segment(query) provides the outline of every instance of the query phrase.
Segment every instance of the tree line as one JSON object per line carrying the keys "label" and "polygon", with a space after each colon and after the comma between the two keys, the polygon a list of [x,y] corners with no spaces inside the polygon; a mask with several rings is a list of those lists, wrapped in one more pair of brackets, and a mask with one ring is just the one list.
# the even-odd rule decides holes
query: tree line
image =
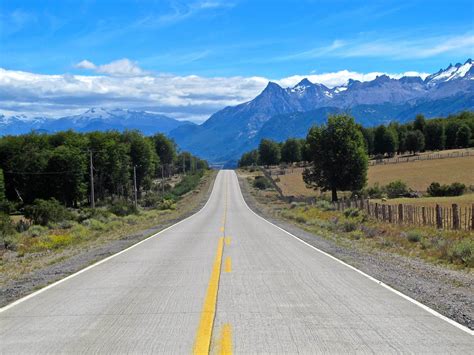
{"label": "tree line", "polygon": [[138,198],[144,193],[152,190],[156,179],[179,173],[200,171],[208,168],[207,162],[196,157],[187,152],[179,152],[174,142],[161,133],[148,137],[137,131],[126,131],[122,133],[117,131],[78,133],[70,130],[53,134],[45,134],[33,133],[16,136],[7,136],[0,138],[0,203],[3,207],[10,202],[22,206],[31,204],[37,199],[55,199],[69,207],[78,207],[90,203],[91,187],[93,183],[95,200],[101,202],[116,199],[130,199],[133,195],[135,178]]}
{"label": "tree line", "polygon": [[396,153],[417,152],[425,149],[436,150],[473,146],[472,135],[474,127],[474,112],[464,112],[444,119],[438,119],[426,120],[422,115],[418,115],[414,121],[404,124],[392,123],[387,126],[383,125],[373,128],[365,128],[355,122],[354,118],[346,114],[329,116],[327,123],[320,126],[313,126],[309,131],[306,139],[298,139],[292,138],[280,143],[267,139],[262,139],[257,149],[244,153],[239,161],[239,167],[258,165],[275,165],[282,162],[291,163],[302,161],[310,162],[311,166],[304,171],[303,178],[307,185],[326,191],[331,191],[333,201],[337,201],[337,191],[360,191],[366,186],[369,156],[392,156]]}
{"label": "tree line", "polygon": [[[403,124],[393,122],[387,125],[381,125],[374,127],[366,127],[356,124],[362,135],[365,148],[368,155],[377,158],[389,157],[399,154],[411,153],[413,154],[427,150],[439,150],[459,148],[466,148],[474,145],[474,112],[462,112],[462,113],[444,118],[431,119],[427,120],[423,115],[417,115],[414,121]],[[255,165],[275,165],[281,163],[293,163],[303,161],[312,161],[307,139],[290,138],[283,142],[278,142],[268,139],[262,139],[257,149],[244,153],[238,163],[240,167]]]}

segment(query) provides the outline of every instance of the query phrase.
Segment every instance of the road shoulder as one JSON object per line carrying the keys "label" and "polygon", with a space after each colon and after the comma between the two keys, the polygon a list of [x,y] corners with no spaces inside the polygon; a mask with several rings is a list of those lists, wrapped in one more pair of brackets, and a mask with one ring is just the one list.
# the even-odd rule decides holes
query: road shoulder
{"label": "road shoulder", "polygon": [[273,209],[258,200],[251,192],[251,188],[245,178],[238,176],[241,190],[247,204],[254,212],[287,231],[309,244],[347,263],[444,315],[474,330],[474,278],[468,272],[450,269],[428,263],[422,260],[380,251],[368,251],[355,248],[349,248],[339,245],[333,241],[310,233],[283,219],[275,214]]}
{"label": "road shoulder", "polygon": [[160,223],[149,228],[144,228],[134,233],[121,236],[117,239],[107,240],[102,243],[84,246],[70,250],[66,250],[61,260],[23,275],[19,278],[8,281],[0,288],[0,308],[35,291],[64,278],[83,269],[88,266],[119,252],[194,214],[202,208],[208,200],[211,193],[216,176],[216,172],[212,172],[209,177],[203,180],[195,191],[192,191],[178,203],[177,213],[163,218]]}

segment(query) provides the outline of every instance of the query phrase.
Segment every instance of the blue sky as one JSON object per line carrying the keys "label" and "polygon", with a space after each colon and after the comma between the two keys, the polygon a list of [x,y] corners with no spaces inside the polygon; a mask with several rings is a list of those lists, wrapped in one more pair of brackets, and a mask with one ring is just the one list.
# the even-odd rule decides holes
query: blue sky
{"label": "blue sky", "polygon": [[[266,80],[281,80],[282,85],[293,81],[284,79],[295,75],[302,76],[335,73],[345,70],[362,75],[377,72],[396,74],[412,71],[422,73],[434,72],[452,62],[460,62],[474,56],[474,6],[472,1],[377,1],[259,0],[127,1],[87,1],[47,0],[18,1],[6,0],[0,2],[0,65],[3,74],[13,71],[31,73],[24,80],[36,81],[53,80],[52,75],[61,75],[72,80],[76,76],[86,76],[127,77],[167,78],[186,87],[186,77],[203,79],[197,85],[216,84],[215,78],[242,79],[231,98],[211,105],[200,102],[192,102],[200,107],[209,106],[208,110],[196,111],[195,120],[202,120],[212,110],[247,99],[259,91]],[[79,111],[79,107],[64,105],[56,109],[57,113]],[[10,103],[3,111],[20,112]],[[184,118],[187,113],[170,112],[179,118]],[[42,112],[38,106],[32,105],[32,112]],[[257,84],[250,84],[252,77],[258,77]]]}

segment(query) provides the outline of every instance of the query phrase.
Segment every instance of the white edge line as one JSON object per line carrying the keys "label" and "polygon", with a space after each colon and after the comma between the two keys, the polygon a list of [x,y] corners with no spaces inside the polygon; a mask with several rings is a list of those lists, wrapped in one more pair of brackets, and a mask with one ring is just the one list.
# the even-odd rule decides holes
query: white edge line
{"label": "white edge line", "polygon": [[195,213],[176,223],[134,244],[127,248],[105,258],[74,273],[66,277],[44,287],[3,307],[0,309],[0,313],[4,312],[11,308],[52,288],[60,284],[85,272],[119,255],[128,251],[170,229],[173,228],[191,218],[194,217],[202,212],[208,204],[211,199],[212,195],[212,191],[214,191],[214,186],[217,179],[217,174],[214,180],[212,190],[210,195],[204,206],[200,210]]}
{"label": "white edge line", "polygon": [[407,300],[428,312],[435,316],[464,331],[471,335],[474,335],[474,331],[463,325],[439,313],[431,308],[416,300],[395,289],[390,286],[358,269],[353,266],[314,246],[306,242],[300,238],[296,236],[282,228],[276,225],[259,215],[250,208],[244,199],[243,194],[239,185],[239,190],[243,201],[246,207],[254,214],[259,218],[271,225],[277,228],[290,236],[294,238],[298,241],[312,248],[322,254],[340,263],[362,275],[390,291]]}

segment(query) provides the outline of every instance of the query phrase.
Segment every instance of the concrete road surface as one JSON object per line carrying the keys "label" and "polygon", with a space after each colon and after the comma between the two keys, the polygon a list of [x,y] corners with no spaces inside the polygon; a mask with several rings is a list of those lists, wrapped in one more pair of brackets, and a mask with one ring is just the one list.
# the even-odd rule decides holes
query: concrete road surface
{"label": "concrete road surface", "polygon": [[200,212],[131,248],[43,290],[2,309],[0,316],[0,353],[114,353],[270,353],[474,353],[474,337],[472,332],[379,284],[356,270],[311,247],[254,214],[246,205],[241,194],[234,171],[220,171],[208,203]]}

